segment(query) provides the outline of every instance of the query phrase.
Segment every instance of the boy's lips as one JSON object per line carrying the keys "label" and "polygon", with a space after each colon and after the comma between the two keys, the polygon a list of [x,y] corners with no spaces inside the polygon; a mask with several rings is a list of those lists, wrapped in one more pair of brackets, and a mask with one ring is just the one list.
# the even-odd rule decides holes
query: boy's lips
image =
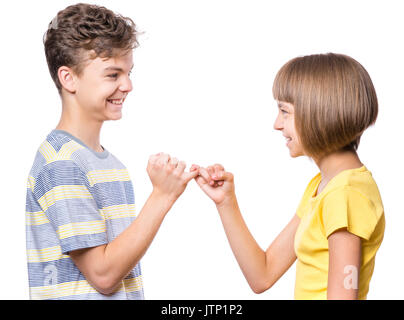
{"label": "boy's lips", "polygon": [[122,105],[125,100],[126,97],[121,97],[123,98],[113,99],[107,99],[107,101],[113,104],[118,105]]}

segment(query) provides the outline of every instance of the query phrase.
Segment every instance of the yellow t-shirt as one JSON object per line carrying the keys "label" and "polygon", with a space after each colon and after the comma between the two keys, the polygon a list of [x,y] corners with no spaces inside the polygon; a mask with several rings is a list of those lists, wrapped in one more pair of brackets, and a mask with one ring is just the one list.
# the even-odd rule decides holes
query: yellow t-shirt
{"label": "yellow t-shirt", "polygon": [[369,288],[369,283],[374,269],[376,253],[381,244],[383,238],[385,225],[384,211],[380,193],[371,173],[366,167],[362,167],[343,171],[330,180],[321,193],[315,196],[318,187],[321,180],[321,173],[317,174],[310,182],[305,191],[296,213],[302,219],[295,234],[294,247],[297,258],[295,292],[295,299],[327,299],[328,267],[329,260],[328,241],[328,236],[338,229],[345,228],[351,233],[361,237],[361,266],[359,272],[359,287],[358,295],[359,299],[366,299]]}

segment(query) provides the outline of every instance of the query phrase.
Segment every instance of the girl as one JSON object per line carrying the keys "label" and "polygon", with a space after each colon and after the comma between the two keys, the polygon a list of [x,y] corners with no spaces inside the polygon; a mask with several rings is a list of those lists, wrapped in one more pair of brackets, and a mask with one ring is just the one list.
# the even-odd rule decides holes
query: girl
{"label": "girl", "polygon": [[246,226],[238,206],[234,188],[233,175],[218,164],[204,168],[194,165],[191,169],[200,171],[196,181],[202,190],[215,202],[232,250],[248,283],[255,293],[260,293],[270,288],[290,267],[297,259],[295,291],[295,299],[366,299],[375,263],[375,256],[383,238],[385,224],[383,204],[376,184],[371,173],[360,160],[356,151],[362,134],[366,128],[375,123],[378,111],[377,97],[371,80],[366,70],[355,60],[345,55],[328,53],[295,58],[284,65],[277,74],[273,87],[273,95],[278,104],[279,112],[274,125],[275,129],[281,131],[286,139],[291,157],[307,156],[314,160],[320,171],[309,183],[293,218],[265,251],[260,248]]}

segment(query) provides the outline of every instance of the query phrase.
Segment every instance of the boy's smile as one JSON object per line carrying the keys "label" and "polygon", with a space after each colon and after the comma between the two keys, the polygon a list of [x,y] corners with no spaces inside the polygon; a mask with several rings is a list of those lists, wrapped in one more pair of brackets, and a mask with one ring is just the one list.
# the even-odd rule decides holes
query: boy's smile
{"label": "boy's smile", "polygon": [[127,95],[126,93],[125,95],[120,98],[115,98],[107,99],[107,103],[109,104],[108,108],[111,110],[119,111],[122,109],[123,103],[124,102]]}
{"label": "boy's smile", "polygon": [[75,77],[75,92],[74,96],[79,109],[82,116],[91,121],[91,119],[98,121],[117,120],[122,117],[122,110],[123,104],[127,96],[132,89],[132,83],[130,78],[130,74],[133,67],[133,58],[131,50],[129,53],[110,58],[102,58],[98,57],[89,61],[83,70],[81,75]]}
{"label": "boy's smile", "polygon": [[107,102],[111,103],[118,106],[122,106],[122,105],[124,101],[126,96],[125,96],[121,98],[115,98],[107,99]]}

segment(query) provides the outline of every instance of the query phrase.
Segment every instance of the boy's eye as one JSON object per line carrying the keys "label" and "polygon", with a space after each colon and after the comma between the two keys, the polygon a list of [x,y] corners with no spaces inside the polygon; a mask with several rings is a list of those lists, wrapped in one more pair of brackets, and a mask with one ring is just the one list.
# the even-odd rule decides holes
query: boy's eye
{"label": "boy's eye", "polygon": [[116,73],[112,74],[109,74],[108,77],[115,78],[117,78],[118,74]]}

